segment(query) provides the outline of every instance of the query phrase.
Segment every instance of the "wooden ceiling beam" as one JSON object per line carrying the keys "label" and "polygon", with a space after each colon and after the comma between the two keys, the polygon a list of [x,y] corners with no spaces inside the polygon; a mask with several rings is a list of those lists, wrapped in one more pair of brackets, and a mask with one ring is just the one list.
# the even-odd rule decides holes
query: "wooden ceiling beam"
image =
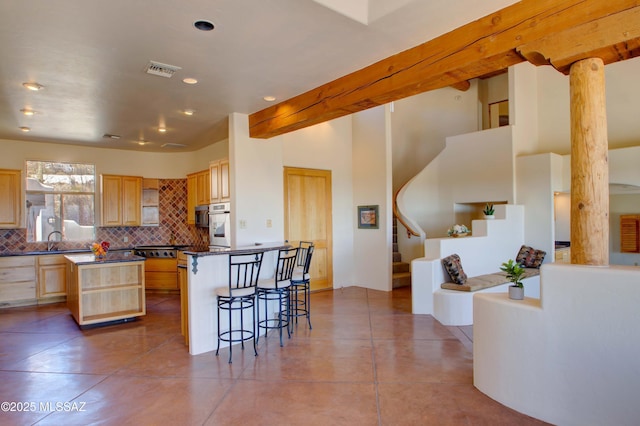
{"label": "wooden ceiling beam", "polygon": [[[572,36],[578,37],[592,25],[597,21],[599,26],[616,27],[618,31],[627,31],[618,24],[604,18],[639,7],[639,1],[620,0],[524,0],[420,45],[385,59],[302,94],[249,115],[250,136],[254,138],[269,138],[420,93],[448,86],[457,86],[468,80],[497,72],[525,60],[515,49],[524,46],[535,46],[536,41],[575,29],[576,33]],[[615,51],[621,47],[619,41],[616,45],[604,46],[591,53],[607,50]],[[555,42],[574,44],[576,40],[558,38]],[[540,56],[533,55],[537,61]]]}
{"label": "wooden ceiling beam", "polygon": [[470,88],[471,84],[469,80],[463,80],[463,81],[456,83],[452,84],[451,87],[460,91],[466,92],[464,91],[466,91]]}
{"label": "wooden ceiling beam", "polygon": [[537,40],[518,47],[517,51],[533,64],[538,65],[550,65],[568,76],[571,65],[580,60],[590,58],[600,58],[606,64],[628,59],[637,55],[640,44],[640,7],[636,6],[592,21],[564,31],[560,31]]}

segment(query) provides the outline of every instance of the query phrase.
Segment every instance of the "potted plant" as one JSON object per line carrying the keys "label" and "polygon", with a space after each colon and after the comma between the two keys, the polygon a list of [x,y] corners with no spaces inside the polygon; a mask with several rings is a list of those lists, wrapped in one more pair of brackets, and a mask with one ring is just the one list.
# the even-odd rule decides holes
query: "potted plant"
{"label": "potted plant", "polygon": [[495,217],[494,214],[495,212],[494,205],[490,203],[488,203],[484,206],[486,207],[483,209],[484,218],[487,219],[492,219]]}
{"label": "potted plant", "polygon": [[508,262],[504,262],[500,268],[502,271],[506,272],[506,277],[512,284],[509,288],[509,298],[515,300],[522,300],[524,297],[524,288],[522,280],[525,270],[521,265],[515,262],[511,259],[509,259]]}

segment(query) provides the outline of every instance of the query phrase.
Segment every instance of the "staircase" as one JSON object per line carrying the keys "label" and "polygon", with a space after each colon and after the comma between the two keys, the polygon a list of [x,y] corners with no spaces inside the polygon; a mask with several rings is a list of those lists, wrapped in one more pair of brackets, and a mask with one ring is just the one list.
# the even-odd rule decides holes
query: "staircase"
{"label": "staircase", "polygon": [[397,235],[397,220],[395,216],[393,219],[393,262],[392,285],[392,289],[403,287],[411,286],[411,282],[410,263],[402,262],[401,255],[398,250]]}

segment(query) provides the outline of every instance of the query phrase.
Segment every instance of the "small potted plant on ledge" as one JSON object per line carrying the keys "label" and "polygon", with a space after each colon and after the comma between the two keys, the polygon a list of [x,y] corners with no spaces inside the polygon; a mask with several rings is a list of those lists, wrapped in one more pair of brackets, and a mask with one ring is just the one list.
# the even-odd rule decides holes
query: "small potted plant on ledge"
{"label": "small potted plant on ledge", "polygon": [[494,215],[495,212],[494,205],[490,203],[488,203],[484,206],[486,207],[483,209],[484,218],[487,219],[494,219],[495,216]]}
{"label": "small potted plant on ledge", "polygon": [[512,284],[509,288],[509,298],[515,300],[523,300],[524,296],[524,288],[522,280],[523,276],[525,272],[524,268],[519,264],[515,262],[511,259],[509,259],[508,262],[504,262],[500,269],[507,273],[506,277]]}

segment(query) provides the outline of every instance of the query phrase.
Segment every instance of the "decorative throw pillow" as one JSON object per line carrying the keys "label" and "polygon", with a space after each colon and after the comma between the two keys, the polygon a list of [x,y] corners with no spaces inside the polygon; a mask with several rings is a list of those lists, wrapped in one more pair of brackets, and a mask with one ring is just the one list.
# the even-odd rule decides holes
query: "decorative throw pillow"
{"label": "decorative throw pillow", "polygon": [[537,250],[529,246],[523,245],[522,246],[516,258],[516,263],[520,264],[526,268],[539,268],[542,264],[546,254],[546,252],[541,250]]}
{"label": "decorative throw pillow", "polygon": [[444,267],[447,271],[452,281],[457,284],[463,284],[467,281],[467,276],[462,267],[460,258],[457,254],[453,254],[449,256],[442,259],[442,263]]}

